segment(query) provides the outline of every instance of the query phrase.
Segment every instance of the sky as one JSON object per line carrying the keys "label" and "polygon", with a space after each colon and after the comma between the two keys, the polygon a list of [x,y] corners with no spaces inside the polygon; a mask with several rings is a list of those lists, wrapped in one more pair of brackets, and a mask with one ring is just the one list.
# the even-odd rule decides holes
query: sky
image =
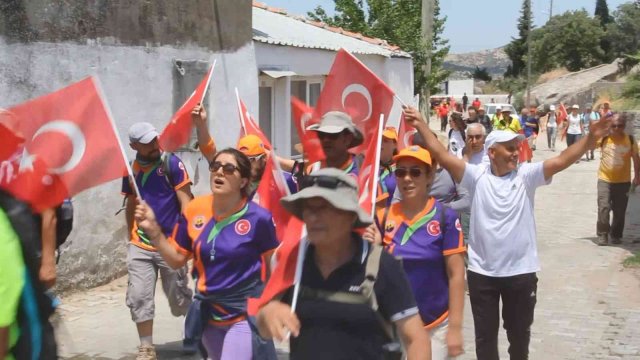
{"label": "sky", "polygon": [[[505,45],[510,42],[512,37],[517,35],[517,22],[520,12],[522,0],[440,0],[441,14],[448,17],[445,26],[444,37],[449,39],[450,53],[461,53],[495,48]],[[304,15],[319,5],[323,6],[328,12],[333,13],[334,7],[334,0],[260,0],[268,5],[286,9],[289,13],[297,15]],[[553,0],[553,14],[557,15],[569,10],[574,10],[585,8],[590,14],[594,13],[596,0]],[[534,26],[542,26],[549,18],[549,12],[550,0],[532,0],[533,8]],[[610,14],[621,4],[630,0],[608,0]]]}

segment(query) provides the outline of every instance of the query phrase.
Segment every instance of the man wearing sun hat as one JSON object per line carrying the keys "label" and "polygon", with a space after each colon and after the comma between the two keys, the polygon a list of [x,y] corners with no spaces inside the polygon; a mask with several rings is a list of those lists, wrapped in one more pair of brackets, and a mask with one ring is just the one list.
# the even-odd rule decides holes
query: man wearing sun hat
{"label": "man wearing sun hat", "polygon": [[467,164],[449,153],[428,128],[419,111],[413,108],[405,108],[405,118],[424,138],[432,157],[451,173],[455,181],[469,190],[472,198],[470,232],[468,245],[469,263],[467,276],[475,328],[477,359],[498,359],[499,304],[502,297],[502,314],[510,345],[509,352],[513,359],[528,359],[530,336],[537,296],[537,273],[540,269],[537,253],[534,208],[535,191],[539,187],[550,183],[553,175],[565,169],[581,157],[587,149],[595,147],[596,141],[609,132],[610,119],[603,120],[593,125],[590,134],[557,156],[538,163],[518,163],[520,142],[524,140],[524,136],[510,131],[495,130],[486,137],[485,146],[489,161],[479,165]]}
{"label": "man wearing sun hat", "polygon": [[296,217],[302,219],[306,223],[308,247],[303,252],[299,297],[295,312],[291,309],[294,287],[287,289],[281,298],[272,300],[261,309],[257,317],[258,330],[263,337],[282,341],[290,332],[290,354],[293,359],[331,359],[346,358],[385,359],[383,345],[389,342],[388,324],[393,323],[407,348],[408,359],[430,359],[430,343],[427,333],[423,330],[415,300],[406,276],[399,261],[376,245],[372,245],[353,230],[369,227],[372,218],[359,207],[357,186],[354,178],[336,168],[323,168],[303,178],[300,192],[282,199],[283,206]]}
{"label": "man wearing sun hat", "polygon": [[323,115],[319,123],[310,126],[307,130],[315,131],[321,143],[326,159],[320,165],[321,168],[330,167],[337,168],[357,178],[359,171],[359,165],[355,156],[350,154],[348,150],[362,144],[364,140],[362,133],[357,128],[349,115],[343,112],[335,111],[331,111]]}

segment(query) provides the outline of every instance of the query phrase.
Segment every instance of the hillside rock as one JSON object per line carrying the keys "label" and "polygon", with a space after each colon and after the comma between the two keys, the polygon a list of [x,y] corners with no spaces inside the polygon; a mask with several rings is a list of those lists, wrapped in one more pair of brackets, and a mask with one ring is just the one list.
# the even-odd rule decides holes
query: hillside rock
{"label": "hillside rock", "polygon": [[507,55],[504,51],[504,47],[499,47],[501,48],[490,49],[473,52],[457,54],[449,54],[445,59],[444,64],[444,68],[451,71],[463,73],[466,72],[473,73],[476,67],[482,68],[486,68],[490,75],[503,75],[507,68],[511,63]]}
{"label": "hillside rock", "polygon": [[616,60],[610,64],[605,64],[575,72],[570,73],[536,86],[531,89],[531,96],[533,100],[539,104],[556,104],[560,102],[569,103],[577,103],[582,104],[586,102],[593,102],[595,88],[602,90],[602,85],[606,85],[606,82],[615,81],[619,71],[618,64],[620,60]]}

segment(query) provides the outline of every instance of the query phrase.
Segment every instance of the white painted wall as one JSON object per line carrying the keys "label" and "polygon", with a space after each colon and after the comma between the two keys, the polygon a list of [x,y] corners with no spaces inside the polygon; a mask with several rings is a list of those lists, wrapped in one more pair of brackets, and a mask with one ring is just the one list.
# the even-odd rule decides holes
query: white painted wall
{"label": "white painted wall", "polygon": [[447,94],[454,96],[462,97],[466,93],[470,97],[474,92],[474,79],[462,79],[458,80],[448,80],[448,89]]}
{"label": "white painted wall", "polygon": [[[86,44],[70,43],[51,43],[9,44],[0,36],[0,107],[8,107],[53,91],[91,75],[96,75],[101,81],[107,101],[111,108],[119,135],[125,145],[129,157],[133,158],[134,153],[128,146],[127,130],[136,121],[150,121],[161,131],[173,114],[172,66],[174,58],[185,60],[203,60],[218,59],[212,80],[208,106],[211,130],[219,148],[235,145],[239,131],[239,125],[234,88],[238,87],[247,106],[258,109],[258,89],[255,56],[252,41],[234,53],[215,53],[193,46],[183,48],[161,47],[137,47],[106,45],[92,40]],[[124,270],[124,245],[126,241],[124,214],[114,217],[121,204],[120,180],[80,193],[74,199],[76,212],[74,230],[70,237],[71,245],[61,259],[63,282],[76,282],[87,277],[87,272],[94,275],[93,284],[105,281]],[[198,152],[180,154],[196,184],[194,192],[200,194],[210,191],[208,167]]]}
{"label": "white painted wall", "polygon": [[[277,69],[293,71],[300,76],[322,76],[328,73],[336,55],[334,51],[265,44],[260,42],[254,42],[257,65],[258,69]],[[408,104],[411,104],[413,97],[413,79],[412,60],[407,58],[387,58],[377,55],[367,55],[355,54],[358,58],[392,88],[401,99]],[[279,78],[274,89],[275,105],[275,134],[274,145],[281,155],[289,156],[291,126],[290,111],[290,78]],[[392,110],[389,121],[389,125],[398,126],[401,108],[397,100]],[[257,114],[257,108],[252,112]]]}

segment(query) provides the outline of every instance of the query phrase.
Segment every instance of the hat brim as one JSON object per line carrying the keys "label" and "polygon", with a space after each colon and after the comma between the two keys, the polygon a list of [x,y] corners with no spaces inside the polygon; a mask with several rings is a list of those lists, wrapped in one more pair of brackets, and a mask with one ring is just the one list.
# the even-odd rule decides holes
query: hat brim
{"label": "hat brim", "polygon": [[396,164],[399,160],[404,159],[414,159],[426,165],[431,166],[432,166],[432,162],[430,159],[431,162],[428,162],[418,156],[411,154],[399,154],[393,157],[394,164],[395,162]]}
{"label": "hat brim", "polygon": [[154,139],[158,137],[160,135],[156,132],[158,131],[152,131],[144,135],[139,139],[135,142],[143,144],[147,144],[151,143]]}
{"label": "hat brim", "polygon": [[329,202],[334,207],[341,210],[355,213],[357,215],[357,219],[354,225],[354,228],[363,228],[369,226],[372,222],[371,216],[368,215],[358,204],[351,201],[346,197],[340,196],[340,192],[332,189],[329,189],[316,186],[312,186],[302,190],[297,193],[288,196],[281,199],[281,203],[285,209],[296,217],[302,219],[304,201],[311,198],[319,197]]}
{"label": "hat brim", "polygon": [[355,127],[352,129],[349,127],[334,125],[325,125],[315,124],[308,127],[307,130],[325,133],[333,134],[337,134],[342,132],[345,130],[349,130],[353,134],[354,138],[352,142],[349,146],[350,148],[358,146],[362,144],[364,140],[362,133]]}

